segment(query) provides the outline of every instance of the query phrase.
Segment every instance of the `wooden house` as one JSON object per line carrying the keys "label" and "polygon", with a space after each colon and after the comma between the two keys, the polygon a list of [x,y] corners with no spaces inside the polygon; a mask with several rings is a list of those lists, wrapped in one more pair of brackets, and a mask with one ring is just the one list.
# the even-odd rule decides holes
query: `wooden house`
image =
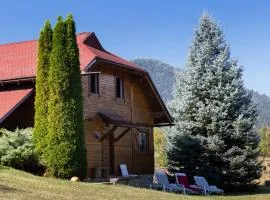
{"label": "wooden house", "polygon": [[[119,165],[124,162],[127,166],[130,173],[143,174],[153,173],[154,167],[154,158],[153,127],[162,126],[170,126],[172,123],[172,119],[148,73],[143,69],[138,66],[119,57],[105,50],[100,43],[94,33],[85,32],[77,35],[77,43],[79,47],[81,75],[83,89],[84,111],[84,123],[85,141],[87,150],[88,172],[88,176],[93,176],[95,169],[110,169],[111,174],[119,175]],[[0,45],[0,127],[9,129],[33,127],[34,123],[35,73],[36,75],[37,51],[38,44],[37,40],[27,41]]]}

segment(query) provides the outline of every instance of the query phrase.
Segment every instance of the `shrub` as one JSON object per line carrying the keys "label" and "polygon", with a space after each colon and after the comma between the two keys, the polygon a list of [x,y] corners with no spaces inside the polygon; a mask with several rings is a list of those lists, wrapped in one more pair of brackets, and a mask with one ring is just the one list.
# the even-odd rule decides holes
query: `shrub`
{"label": "shrub", "polygon": [[43,168],[39,163],[38,158],[34,149],[34,143],[33,145],[32,134],[33,130],[32,128],[28,128],[26,129],[20,129],[22,130],[16,129],[14,132],[3,129],[0,130],[0,164],[3,165],[9,166],[31,172],[36,173],[41,172],[42,168]]}
{"label": "shrub", "polygon": [[270,127],[264,127],[260,129],[259,128],[260,142],[260,146],[261,152],[263,156],[270,156]]}
{"label": "shrub", "polygon": [[154,138],[155,156],[155,163],[156,167],[167,167],[167,163],[166,146],[166,139],[165,134],[162,129],[159,128],[155,128],[154,131]]}

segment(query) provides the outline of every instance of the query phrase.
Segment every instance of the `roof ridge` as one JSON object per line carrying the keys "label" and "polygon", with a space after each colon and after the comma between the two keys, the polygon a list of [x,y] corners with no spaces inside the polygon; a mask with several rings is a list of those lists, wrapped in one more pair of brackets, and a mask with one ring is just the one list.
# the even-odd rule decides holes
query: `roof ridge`
{"label": "roof ridge", "polygon": [[[0,44],[0,47],[11,45],[14,45],[23,43],[27,43],[34,42],[38,41],[38,39],[32,39],[30,40],[26,40],[14,42],[9,42]],[[80,32],[75,34],[77,35],[75,36],[84,35],[82,34],[87,34],[87,36],[82,40],[85,40],[89,35],[93,33],[94,32]]]}
{"label": "roof ridge", "polygon": [[[27,40],[13,43],[9,43],[0,45],[0,50],[2,54],[0,57],[0,82],[15,79],[26,77],[34,77],[36,74],[38,54],[38,40]],[[133,68],[143,70],[139,66],[105,49],[104,49],[94,32],[81,32],[76,34],[78,46],[80,51],[80,66],[81,70],[82,70],[96,59],[106,60],[110,62],[122,65]]]}
{"label": "roof ridge", "polygon": [[83,32],[76,33],[76,35],[89,34],[94,33],[92,32],[85,31]]}
{"label": "roof ridge", "polygon": [[27,40],[15,42],[11,42],[0,44],[0,47],[6,46],[19,44],[23,43],[27,43],[39,41],[37,39],[33,39],[31,40]]}

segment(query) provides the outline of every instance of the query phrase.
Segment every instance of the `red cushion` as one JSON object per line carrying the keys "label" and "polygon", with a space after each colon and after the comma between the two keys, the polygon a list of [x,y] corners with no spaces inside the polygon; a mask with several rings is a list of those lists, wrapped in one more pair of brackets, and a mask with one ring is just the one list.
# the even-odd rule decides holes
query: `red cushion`
{"label": "red cushion", "polygon": [[187,176],[177,176],[178,183],[184,185],[184,187],[188,188],[189,186],[188,180]]}
{"label": "red cushion", "polygon": [[181,184],[186,188],[191,190],[192,191],[197,193],[198,191],[198,193],[202,191],[201,189],[197,188],[190,187],[187,176],[177,176],[178,183]]}

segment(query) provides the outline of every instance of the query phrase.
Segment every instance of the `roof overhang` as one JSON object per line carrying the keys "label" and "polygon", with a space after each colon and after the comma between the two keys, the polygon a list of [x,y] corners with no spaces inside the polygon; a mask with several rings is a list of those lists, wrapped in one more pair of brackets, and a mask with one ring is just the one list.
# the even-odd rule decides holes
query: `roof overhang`
{"label": "roof overhang", "polygon": [[116,113],[108,111],[101,111],[98,113],[99,115],[105,123],[110,124],[112,124],[118,127],[136,128],[140,128],[153,127],[153,125],[144,123],[134,123],[130,121],[125,119],[125,118],[121,116]]}
{"label": "roof overhang", "polygon": [[147,71],[139,67],[134,68],[136,67],[126,65],[119,63],[108,60],[101,58],[97,57],[91,61],[83,70],[83,72],[87,72],[94,66],[96,65],[94,64],[100,63],[98,64],[102,63],[106,64],[115,65],[124,69],[131,72],[136,73],[143,73],[147,72]]}
{"label": "roof overhang", "polygon": [[9,116],[25,101],[30,97],[33,92],[34,89],[31,88],[29,89],[12,90],[2,91],[0,93],[0,100],[1,104],[0,111],[0,124]]}
{"label": "roof overhang", "polygon": [[27,77],[21,77],[9,79],[0,80],[0,85],[2,85],[2,86],[6,84],[18,83],[18,84],[22,82],[34,82],[36,77],[34,76],[31,76]]}

